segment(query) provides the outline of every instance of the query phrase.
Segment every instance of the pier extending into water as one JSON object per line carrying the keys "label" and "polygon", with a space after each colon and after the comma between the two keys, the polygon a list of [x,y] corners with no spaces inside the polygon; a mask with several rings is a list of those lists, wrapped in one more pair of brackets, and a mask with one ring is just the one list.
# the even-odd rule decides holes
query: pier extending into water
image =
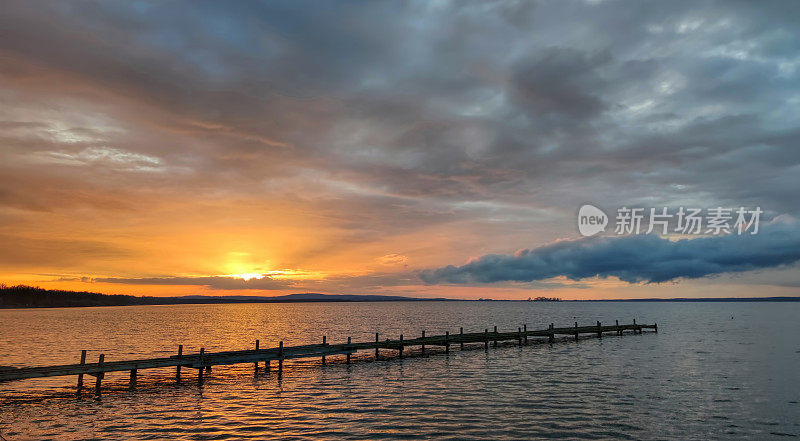
{"label": "pier extending into water", "polygon": [[[81,352],[80,363],[67,365],[15,368],[0,368],[0,381],[21,380],[35,378],[78,375],[77,388],[79,394],[84,387],[84,375],[93,376],[95,380],[95,393],[100,393],[102,379],[107,372],[130,371],[130,386],[135,385],[138,371],[144,369],[174,367],[176,381],[181,382],[181,368],[197,369],[197,380],[202,383],[204,372],[210,372],[212,366],[253,363],[255,370],[259,371],[259,363],[264,362],[264,370],[277,369],[277,374],[282,376],[284,359],[319,358],[324,366],[327,356],[345,355],[345,362],[350,363],[352,354],[358,351],[373,350],[377,359],[381,349],[394,351],[396,358],[403,358],[405,348],[418,346],[422,355],[426,355],[426,347],[443,347],[445,353],[449,353],[451,346],[456,345],[463,350],[465,344],[481,343],[487,351],[491,343],[495,347],[501,342],[515,341],[520,346],[528,344],[529,338],[544,337],[552,344],[557,336],[573,336],[576,342],[580,335],[588,334],[601,339],[605,332],[620,335],[627,331],[641,334],[645,328],[658,332],[658,325],[637,324],[635,318],[632,324],[603,325],[598,321],[596,325],[584,326],[561,327],[557,328],[551,323],[547,329],[528,330],[526,325],[510,332],[498,332],[497,327],[479,332],[463,333],[463,326],[458,333],[426,336],[425,331],[417,338],[405,339],[402,333],[398,339],[380,340],[380,335],[375,333],[375,342],[353,342],[349,336],[346,343],[328,343],[325,335],[321,343],[297,346],[284,346],[282,340],[277,347],[261,348],[257,339],[253,349],[221,352],[206,352],[202,347],[198,353],[186,354],[181,344],[175,355],[168,357],[115,361],[105,361],[105,354],[100,354],[97,362],[87,363],[85,349]],[[278,366],[271,366],[274,360]]]}

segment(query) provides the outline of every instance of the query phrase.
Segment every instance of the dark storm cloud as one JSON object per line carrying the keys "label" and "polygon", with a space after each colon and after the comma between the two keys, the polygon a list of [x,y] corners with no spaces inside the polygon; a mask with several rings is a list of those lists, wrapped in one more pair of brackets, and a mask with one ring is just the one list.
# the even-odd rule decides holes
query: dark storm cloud
{"label": "dark storm cloud", "polygon": [[533,249],[522,250],[513,255],[486,255],[461,266],[450,266],[421,272],[420,277],[427,283],[468,283],[529,282],[562,276],[572,280],[615,277],[630,283],[659,283],[682,279],[694,279],[728,273],[736,273],[783,266],[800,261],[800,225],[796,222],[778,223],[764,227],[758,234],[730,235],[671,241],[654,235],[636,235],[621,237],[601,237],[559,242]]}

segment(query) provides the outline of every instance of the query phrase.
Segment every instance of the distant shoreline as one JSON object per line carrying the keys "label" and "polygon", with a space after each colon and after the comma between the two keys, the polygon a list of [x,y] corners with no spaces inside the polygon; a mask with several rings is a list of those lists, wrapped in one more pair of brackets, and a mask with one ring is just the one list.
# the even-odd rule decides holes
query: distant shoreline
{"label": "distant shoreline", "polygon": [[541,303],[564,302],[800,302],[800,297],[696,298],[665,298],[559,300],[538,301],[502,299],[497,300],[489,299],[472,300],[466,299],[428,298],[374,295],[344,295],[313,293],[292,294],[272,297],[260,296],[205,296],[199,295],[175,297],[159,297],[103,294],[99,293],[52,290],[26,286],[16,286],[10,287],[0,286],[0,309],[17,309],[116,306],[159,305],[204,304],[278,303],[341,303],[384,302],[432,302],[436,301],[491,302],[522,302]]}

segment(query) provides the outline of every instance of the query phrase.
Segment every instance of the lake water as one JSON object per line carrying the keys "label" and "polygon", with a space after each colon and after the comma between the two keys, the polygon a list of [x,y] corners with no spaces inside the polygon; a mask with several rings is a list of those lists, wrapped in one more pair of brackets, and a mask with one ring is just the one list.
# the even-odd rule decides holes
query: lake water
{"label": "lake water", "polygon": [[174,354],[179,343],[189,352],[252,348],[256,337],[266,346],[315,343],[325,334],[330,342],[374,340],[375,331],[384,338],[459,331],[476,332],[497,325],[500,331],[515,330],[524,323],[531,329],[600,322],[659,323],[659,332],[532,344],[460,351],[456,347],[450,353],[373,361],[371,353],[359,354],[358,362],[319,364],[319,360],[287,361],[282,380],[275,373],[254,375],[252,365],[215,367],[201,387],[195,382],[196,370],[184,368],[184,383],[174,384],[174,368],[140,371],[138,388],[127,391],[127,373],[107,374],[100,399],[88,392],[79,398],[74,396],[74,376],[0,383],[0,434],[8,440],[41,439],[345,439],[766,439],[800,435],[800,303],[683,303],[395,302],[375,303],[256,304],[153,306],[56,309],[0,310],[0,365],[25,366],[78,362],[80,349],[89,349],[89,362],[104,352],[107,361]]}

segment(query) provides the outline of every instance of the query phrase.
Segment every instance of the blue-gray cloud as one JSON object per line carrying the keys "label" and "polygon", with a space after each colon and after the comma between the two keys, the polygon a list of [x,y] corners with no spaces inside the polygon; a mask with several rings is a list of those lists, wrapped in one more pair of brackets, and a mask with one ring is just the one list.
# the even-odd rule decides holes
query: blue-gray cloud
{"label": "blue-gray cloud", "polygon": [[534,249],[521,250],[513,255],[488,254],[461,266],[448,266],[421,272],[420,277],[428,284],[446,283],[459,284],[509,282],[529,282],[563,276],[572,280],[614,277],[629,283],[656,283],[713,276],[725,273],[735,273],[782,266],[800,262],[800,226],[795,222],[778,222],[763,228],[758,234],[714,236],[673,241],[653,235],[637,235],[618,237],[605,236],[571,241],[561,241]]}

